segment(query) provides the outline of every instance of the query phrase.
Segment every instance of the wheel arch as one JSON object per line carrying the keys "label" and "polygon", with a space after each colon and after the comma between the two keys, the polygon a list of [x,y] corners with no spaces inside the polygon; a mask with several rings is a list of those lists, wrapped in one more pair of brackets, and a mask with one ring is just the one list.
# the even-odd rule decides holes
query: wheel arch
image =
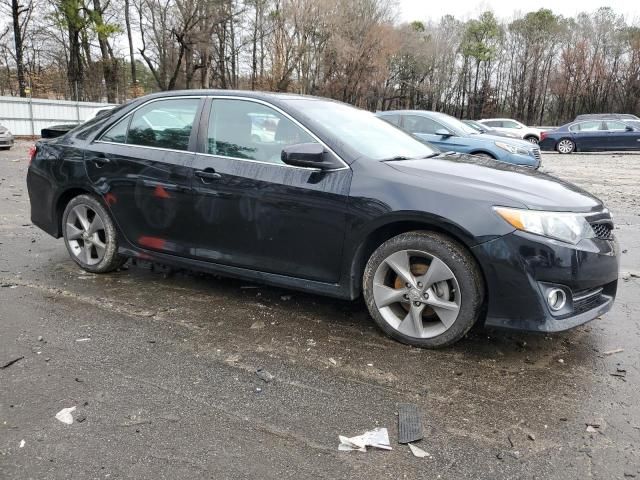
{"label": "wheel arch", "polygon": [[[353,254],[347,257],[351,259],[348,269],[349,275],[349,297],[353,299],[358,298],[362,292],[362,276],[368,260],[374,251],[386,241],[395,236],[412,231],[427,231],[444,234],[464,247],[476,262],[486,284],[486,280],[482,266],[476,257],[471,247],[475,245],[474,237],[456,224],[431,218],[408,217],[389,219],[374,226],[361,236],[352,250]],[[485,290],[485,302],[488,294]]]}
{"label": "wheel arch", "polygon": [[492,159],[497,160],[497,159],[496,155],[489,151],[484,149],[476,149],[472,151],[468,154],[473,155],[482,154],[490,156]]}
{"label": "wheel arch", "polygon": [[578,149],[578,144],[575,138],[570,135],[568,135],[562,134],[556,141],[554,146],[554,150],[555,152],[559,152],[558,147],[559,143],[564,140],[568,140],[572,142],[574,144],[574,148],[572,152],[573,153],[578,152],[579,148]]}
{"label": "wheel arch", "polygon": [[66,189],[60,194],[58,196],[55,202],[53,215],[56,232],[55,238],[60,238],[62,235],[62,219],[65,208],[72,199],[80,195],[86,194],[93,195],[99,198],[97,195],[88,188],[80,186],[73,186]]}

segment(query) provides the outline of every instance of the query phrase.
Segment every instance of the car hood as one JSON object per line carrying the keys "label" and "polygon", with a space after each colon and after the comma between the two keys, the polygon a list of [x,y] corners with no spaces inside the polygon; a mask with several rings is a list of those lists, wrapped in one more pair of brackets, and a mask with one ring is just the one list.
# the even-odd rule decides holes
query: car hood
{"label": "car hood", "polygon": [[523,148],[528,151],[532,149],[534,145],[527,141],[520,138],[509,137],[505,134],[503,135],[499,135],[487,132],[488,133],[477,135],[473,135],[472,138],[477,138],[481,135],[480,140],[488,141],[492,143],[500,142],[517,147]]}
{"label": "car hood", "polygon": [[446,154],[434,158],[387,162],[394,169],[420,179],[420,183],[427,188],[442,190],[471,198],[482,198],[492,201],[496,205],[523,207],[536,210],[584,212],[596,211],[603,208],[602,201],[581,188],[552,176],[535,170],[489,159],[481,158],[470,155]]}

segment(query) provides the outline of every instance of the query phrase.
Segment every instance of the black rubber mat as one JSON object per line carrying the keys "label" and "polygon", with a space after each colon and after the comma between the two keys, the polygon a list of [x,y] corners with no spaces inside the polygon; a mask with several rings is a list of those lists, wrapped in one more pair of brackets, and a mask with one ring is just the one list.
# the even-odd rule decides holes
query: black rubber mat
{"label": "black rubber mat", "polygon": [[420,412],[415,404],[399,404],[398,417],[398,441],[400,444],[404,444],[416,441],[423,438],[423,430]]}

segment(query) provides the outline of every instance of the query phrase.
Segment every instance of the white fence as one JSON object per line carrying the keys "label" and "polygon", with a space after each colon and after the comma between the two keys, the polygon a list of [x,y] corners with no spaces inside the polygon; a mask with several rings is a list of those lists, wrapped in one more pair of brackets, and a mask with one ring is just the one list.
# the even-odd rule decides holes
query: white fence
{"label": "white fence", "polygon": [[0,124],[8,128],[14,135],[23,136],[39,136],[42,128],[58,124],[75,124],[80,123],[92,117],[96,109],[108,105],[107,103],[76,102],[70,101],[0,96]]}

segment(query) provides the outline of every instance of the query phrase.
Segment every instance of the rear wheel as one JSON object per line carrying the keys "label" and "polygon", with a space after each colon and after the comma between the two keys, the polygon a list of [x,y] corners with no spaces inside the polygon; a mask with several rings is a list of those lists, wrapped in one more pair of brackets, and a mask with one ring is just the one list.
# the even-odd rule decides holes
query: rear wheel
{"label": "rear wheel", "polygon": [[528,136],[527,136],[523,139],[529,142],[534,144],[538,144],[539,143],[539,139],[536,137],[532,135]]}
{"label": "rear wheel", "polygon": [[562,139],[558,142],[556,147],[558,152],[562,154],[569,154],[575,151],[575,144],[572,140],[565,138],[566,139]]}
{"label": "rear wheel", "polygon": [[478,153],[473,153],[474,156],[486,159],[495,159],[493,156],[487,153],[483,152],[476,152]]}
{"label": "rear wheel", "polygon": [[63,214],[62,225],[64,239],[68,251],[72,259],[84,270],[94,273],[106,273],[117,269],[126,262],[126,258],[117,253],[118,248],[115,225],[110,215],[102,205],[95,197],[88,195],[79,195],[71,200],[67,205]]}
{"label": "rear wheel", "polygon": [[381,329],[390,336],[401,342],[420,347],[435,348],[452,344],[464,336],[475,323],[480,313],[484,295],[484,283],[477,264],[465,248],[443,235],[431,232],[408,232],[392,238],[383,244],[373,253],[366,266],[363,279],[364,296],[371,315]]}

